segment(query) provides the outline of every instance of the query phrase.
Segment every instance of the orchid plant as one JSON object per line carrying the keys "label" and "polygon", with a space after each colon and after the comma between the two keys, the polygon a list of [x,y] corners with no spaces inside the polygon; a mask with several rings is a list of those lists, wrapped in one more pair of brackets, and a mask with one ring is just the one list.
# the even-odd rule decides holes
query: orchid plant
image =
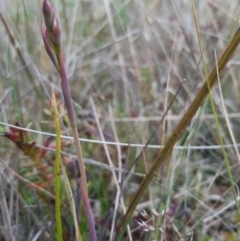
{"label": "orchid plant", "polygon": [[59,74],[61,81],[61,87],[63,96],[71,126],[75,144],[78,159],[79,169],[81,174],[80,179],[80,189],[81,195],[84,205],[84,209],[86,216],[88,224],[90,235],[92,241],[96,241],[97,239],[95,227],[94,220],[89,200],[88,193],[86,176],[81,147],[80,143],[79,138],[75,115],[72,103],[69,85],[68,79],[65,66],[64,59],[62,52],[61,39],[61,33],[60,22],[49,0],[44,0],[42,7],[45,25],[45,29],[42,21],[41,26],[41,32],[45,47],[45,49],[51,60],[53,64],[56,68]]}

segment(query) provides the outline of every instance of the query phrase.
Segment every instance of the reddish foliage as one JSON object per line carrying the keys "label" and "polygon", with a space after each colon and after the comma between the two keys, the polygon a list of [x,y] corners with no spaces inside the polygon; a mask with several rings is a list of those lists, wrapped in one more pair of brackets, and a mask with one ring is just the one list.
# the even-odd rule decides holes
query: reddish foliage
{"label": "reddish foliage", "polygon": [[[23,130],[13,127],[10,128],[11,131],[9,132],[5,132],[4,135],[6,137],[16,144],[19,149],[23,151],[23,153],[31,159],[31,160],[39,162],[45,155],[47,150],[36,146],[35,142],[28,142],[28,138],[27,133],[25,130]],[[44,141],[43,146],[45,147],[49,147],[50,143],[50,138],[48,138]],[[16,123],[15,125],[16,127],[20,127],[19,123]]]}
{"label": "reddish foliage", "polygon": [[[46,188],[46,187],[50,188],[52,181],[52,177],[53,179],[52,173],[49,169],[49,166],[42,161],[42,160],[46,154],[47,150],[44,148],[38,147],[35,142],[29,142],[27,132],[24,130],[19,129],[20,126],[18,122],[14,125],[17,127],[12,127],[10,128],[10,132],[5,132],[4,135],[6,137],[17,145],[18,148],[28,157],[33,161],[33,166],[37,169],[38,173],[38,175],[36,175],[37,181],[28,185],[31,188],[36,188],[38,191],[38,188]],[[51,140],[52,139],[48,138],[43,142],[43,147],[52,147],[50,144]],[[40,197],[44,195],[39,192]],[[42,199],[44,199],[46,202],[47,198],[46,197]]]}

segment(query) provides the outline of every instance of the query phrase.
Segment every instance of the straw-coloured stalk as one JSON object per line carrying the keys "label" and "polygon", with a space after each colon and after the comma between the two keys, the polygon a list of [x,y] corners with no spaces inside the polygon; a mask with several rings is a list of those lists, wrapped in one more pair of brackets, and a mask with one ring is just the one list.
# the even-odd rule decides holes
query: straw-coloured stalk
{"label": "straw-coloured stalk", "polygon": [[80,187],[81,197],[83,198],[84,208],[92,241],[96,241],[97,239],[95,227],[94,220],[91,208],[89,201],[86,176],[85,170],[79,138],[78,133],[75,116],[73,108],[69,86],[63,55],[61,49],[62,49],[61,42],[61,32],[60,23],[58,18],[49,0],[44,0],[42,8],[46,27],[46,30],[41,23],[41,32],[45,47],[47,53],[58,71],[61,81],[61,87],[68,115],[70,121],[74,139],[81,177],[80,178]]}

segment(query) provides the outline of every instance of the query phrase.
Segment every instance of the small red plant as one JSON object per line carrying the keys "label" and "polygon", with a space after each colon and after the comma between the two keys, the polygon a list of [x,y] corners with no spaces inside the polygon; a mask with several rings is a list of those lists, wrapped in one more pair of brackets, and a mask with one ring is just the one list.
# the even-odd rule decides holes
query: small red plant
{"label": "small red plant", "polygon": [[43,178],[42,179],[40,183],[35,185],[37,185],[41,187],[44,187],[52,182],[49,182],[52,177],[53,176],[48,173],[47,167],[41,160],[43,159],[47,152],[46,148],[50,147],[51,138],[47,138],[43,143],[43,148],[37,146],[35,142],[29,142],[27,132],[24,130],[20,129],[21,127],[18,122],[14,125],[17,127],[12,127],[10,128],[10,132],[5,132],[4,135],[6,137],[14,143],[15,143],[18,148],[23,152],[25,156],[29,157],[33,162],[33,166],[38,170],[39,177]]}
{"label": "small red plant", "polygon": [[[32,160],[38,162],[40,162],[43,157],[44,157],[46,153],[46,150],[47,149],[38,147],[35,142],[28,142],[28,138],[27,133],[25,130],[20,129],[20,126],[18,122],[14,125],[17,127],[11,127],[10,130],[12,131],[8,132],[5,132],[4,135],[6,137],[17,145],[18,148],[23,151],[24,154]],[[44,141],[43,145],[45,148],[49,147],[50,143],[50,138],[48,138]]]}

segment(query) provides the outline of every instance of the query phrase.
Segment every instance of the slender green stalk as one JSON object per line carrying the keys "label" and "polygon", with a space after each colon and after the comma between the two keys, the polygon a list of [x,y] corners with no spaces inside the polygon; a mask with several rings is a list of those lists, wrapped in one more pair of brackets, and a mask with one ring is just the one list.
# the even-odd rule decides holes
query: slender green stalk
{"label": "slender green stalk", "polygon": [[225,69],[226,65],[238,46],[240,42],[240,29],[239,27],[235,34],[228,44],[220,58],[219,58],[217,66],[215,66],[209,74],[201,89],[199,91],[197,95],[184,115],[170,137],[164,147],[160,152],[158,156],[154,162],[151,168],[142,182],[129,207],[129,208],[122,221],[118,232],[115,239],[119,241],[122,240],[123,235],[125,231],[127,225],[134,211],[137,204],[144,192],[150,182],[155,174],[155,173],[163,163],[166,158],[171,151],[173,147],[188,125],[192,118],[207,96],[209,92],[209,88],[211,89],[217,80],[217,67],[220,73]]}
{"label": "slender green stalk", "polygon": [[57,109],[56,100],[54,90],[52,93],[52,101],[54,109],[54,120],[56,132],[56,144],[55,163],[54,173],[55,189],[55,214],[56,220],[57,236],[57,240],[59,241],[63,241],[62,236],[62,232],[61,215],[61,211],[60,192],[60,164],[61,154],[60,156],[61,148],[60,128],[60,126]]}

